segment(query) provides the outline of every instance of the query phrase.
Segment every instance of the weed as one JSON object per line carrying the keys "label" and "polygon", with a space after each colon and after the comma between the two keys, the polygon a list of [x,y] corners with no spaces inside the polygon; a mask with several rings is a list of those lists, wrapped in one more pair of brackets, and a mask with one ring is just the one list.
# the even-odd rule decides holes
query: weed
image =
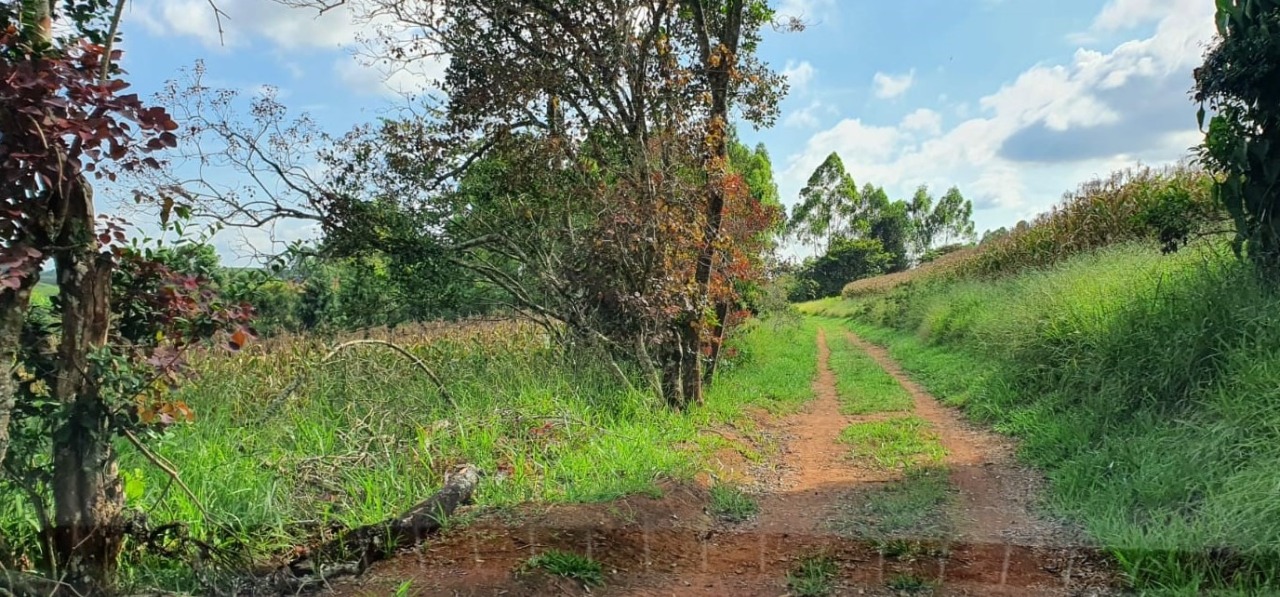
{"label": "weed", "polygon": [[945,452],[936,435],[930,430],[927,422],[916,416],[912,415],[885,420],[852,424],[841,433],[840,441],[852,445],[852,454],[855,459],[869,459],[881,468],[894,468],[942,462]]}
{"label": "weed", "polygon": [[758,504],[754,499],[735,486],[718,484],[710,489],[710,507],[712,514],[728,522],[743,522],[754,516],[758,511]]}
{"label": "weed", "polygon": [[798,597],[823,597],[832,593],[837,572],[837,566],[834,559],[825,555],[815,555],[804,558],[789,574],[787,578],[787,584],[792,594]]}
{"label": "weed", "polygon": [[604,582],[603,568],[600,563],[590,558],[569,552],[550,550],[527,559],[521,566],[521,573],[528,573],[534,570],[540,570],[550,575],[577,581],[586,586],[602,586]]}
{"label": "weed", "polygon": [[910,468],[904,478],[878,488],[855,493],[840,507],[840,514],[830,523],[834,529],[844,535],[876,542],[887,557],[912,556],[923,555],[928,548],[920,542],[945,538],[950,530],[945,508],[952,496],[947,470],[940,467]]}
{"label": "weed", "polygon": [[933,584],[913,574],[898,574],[888,580],[887,585],[889,589],[903,593],[910,594],[924,593],[933,589]]}

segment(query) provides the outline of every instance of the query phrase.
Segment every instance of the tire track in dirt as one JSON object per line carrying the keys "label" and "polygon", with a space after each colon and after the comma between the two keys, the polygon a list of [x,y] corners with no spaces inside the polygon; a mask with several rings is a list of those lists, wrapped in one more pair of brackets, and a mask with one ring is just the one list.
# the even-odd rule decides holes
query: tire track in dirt
{"label": "tire track in dirt", "polygon": [[792,438],[784,448],[782,456],[785,472],[781,487],[763,496],[757,526],[761,532],[772,534],[788,533],[806,535],[827,533],[823,526],[842,496],[860,485],[891,480],[899,476],[892,472],[866,470],[855,466],[847,457],[848,448],[839,442],[840,433],[854,420],[841,413],[834,372],[830,367],[830,350],[823,330],[819,329],[817,335],[817,373],[813,386],[815,398],[807,404],[803,411],[787,418],[781,425],[783,432]]}
{"label": "tire track in dirt", "polygon": [[960,496],[952,517],[958,528],[957,539],[977,543],[1002,543],[1015,542],[1021,545],[1059,545],[1075,543],[1072,533],[1062,526],[1046,521],[1034,511],[1045,486],[1039,474],[1016,462],[1014,444],[1007,438],[979,428],[963,419],[960,413],[943,405],[911,379],[883,348],[870,343],[847,331],[848,341],[867,354],[906,389],[913,398],[916,414],[928,422],[936,433],[947,454],[945,461],[950,470],[950,480]]}

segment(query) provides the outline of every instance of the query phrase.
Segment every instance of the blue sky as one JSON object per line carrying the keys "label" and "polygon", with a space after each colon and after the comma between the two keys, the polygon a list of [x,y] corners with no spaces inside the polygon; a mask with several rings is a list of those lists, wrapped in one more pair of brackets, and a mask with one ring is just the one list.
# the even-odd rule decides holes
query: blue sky
{"label": "blue sky", "polygon": [[[1213,2],[1204,0],[900,0],[896,2],[833,0],[779,0],[781,13],[800,16],[809,26],[801,33],[770,33],[761,49],[766,60],[789,76],[792,89],[774,128],[740,131],[746,141],[765,143],[771,153],[784,203],[791,205],[810,172],[832,151],[837,151],[859,185],[869,182],[884,186],[893,197],[906,198],[921,183],[941,192],[954,184],[975,202],[978,230],[1007,226],[1047,209],[1082,181],[1136,164],[1160,165],[1180,159],[1199,141],[1189,91],[1192,73],[1212,33]],[[340,9],[319,17],[265,0],[219,0],[225,33],[221,40],[207,0],[132,0],[125,18],[125,65],[139,93],[151,93],[198,58],[205,59],[209,84],[251,91],[273,85],[290,108],[307,111],[335,134],[376,117],[396,101],[395,90],[416,90],[441,67],[430,63],[417,73],[398,72],[389,78],[352,55],[363,27]],[[258,246],[262,240],[223,237],[218,244],[228,253],[245,240]]]}

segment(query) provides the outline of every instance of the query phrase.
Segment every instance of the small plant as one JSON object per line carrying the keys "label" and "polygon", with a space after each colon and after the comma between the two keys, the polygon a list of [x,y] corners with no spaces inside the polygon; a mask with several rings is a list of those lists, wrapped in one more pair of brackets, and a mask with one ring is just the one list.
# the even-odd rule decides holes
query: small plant
{"label": "small plant", "polygon": [[409,592],[412,587],[412,581],[406,581],[399,585],[394,593],[394,597],[406,597],[410,594]]}
{"label": "small plant", "polygon": [[933,590],[933,584],[913,574],[899,574],[889,579],[887,585],[889,589],[909,594],[915,594]]}
{"label": "small plant", "polygon": [[569,552],[557,550],[551,550],[528,559],[521,567],[521,572],[526,573],[539,569],[548,574],[577,581],[586,586],[600,586],[604,584],[603,568],[600,563],[590,558]]}
{"label": "small plant", "polygon": [[817,555],[804,558],[796,568],[792,570],[787,579],[788,587],[793,595],[800,597],[822,597],[832,593],[837,569],[836,563],[831,557],[823,555]]}
{"label": "small plant", "polygon": [[732,522],[743,522],[754,516],[758,511],[758,503],[736,486],[728,485],[717,485],[711,488],[710,496],[711,500],[710,505],[711,513],[725,521]]}

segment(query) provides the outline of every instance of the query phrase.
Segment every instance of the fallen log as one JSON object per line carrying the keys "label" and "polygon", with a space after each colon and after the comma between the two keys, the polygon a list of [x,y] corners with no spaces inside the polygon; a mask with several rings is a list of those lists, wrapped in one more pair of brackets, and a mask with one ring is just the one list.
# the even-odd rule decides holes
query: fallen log
{"label": "fallen log", "polygon": [[295,559],[274,572],[268,583],[276,593],[289,594],[325,585],[328,581],[338,577],[359,575],[374,563],[389,557],[399,550],[415,546],[440,529],[445,520],[459,507],[468,503],[482,474],[478,468],[468,464],[459,466],[446,476],[444,485],[437,493],[397,516],[381,522],[343,531],[331,541]]}

